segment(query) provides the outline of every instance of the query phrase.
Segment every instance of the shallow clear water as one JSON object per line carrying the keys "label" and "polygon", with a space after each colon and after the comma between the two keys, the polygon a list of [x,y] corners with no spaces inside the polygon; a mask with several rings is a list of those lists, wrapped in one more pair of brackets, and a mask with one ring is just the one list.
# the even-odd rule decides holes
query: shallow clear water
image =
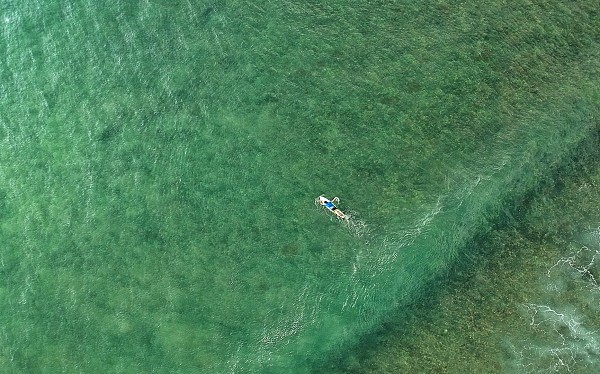
{"label": "shallow clear water", "polygon": [[[508,9],[496,3],[482,8],[433,2],[416,6],[410,2],[355,3],[346,1],[293,3],[289,2],[115,1],[105,5],[82,0],[10,3],[1,6],[0,159],[1,315],[2,365],[13,371],[120,372],[308,372],[332,357],[342,356],[392,311],[431,291],[422,287],[465,255],[465,245],[490,227],[515,199],[539,185],[550,168],[568,162],[577,146],[597,125],[598,104],[595,16],[586,5],[548,3],[549,11],[523,4]],[[353,214],[349,223],[338,222],[313,203],[317,195],[341,196],[340,208]]]}

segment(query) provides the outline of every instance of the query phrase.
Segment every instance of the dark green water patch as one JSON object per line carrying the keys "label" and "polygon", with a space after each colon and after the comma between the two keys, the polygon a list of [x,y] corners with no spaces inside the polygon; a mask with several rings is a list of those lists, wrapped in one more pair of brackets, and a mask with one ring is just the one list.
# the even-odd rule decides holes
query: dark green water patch
{"label": "dark green water patch", "polygon": [[[402,305],[385,319],[374,333],[365,335],[351,353],[334,357],[326,367],[339,373],[421,372],[426,373],[449,372],[561,372],[565,370],[582,373],[597,370],[600,366],[597,357],[596,334],[598,309],[589,305],[600,297],[597,277],[600,252],[598,190],[600,173],[600,128],[596,124],[582,142],[571,150],[560,163],[551,163],[537,186],[522,196],[504,202],[506,213],[498,214],[480,234],[475,235],[455,264],[428,285],[429,292],[421,294],[413,303]],[[583,313],[566,316],[574,307]],[[558,279],[555,268],[565,272]],[[541,299],[543,304],[533,304]]]}

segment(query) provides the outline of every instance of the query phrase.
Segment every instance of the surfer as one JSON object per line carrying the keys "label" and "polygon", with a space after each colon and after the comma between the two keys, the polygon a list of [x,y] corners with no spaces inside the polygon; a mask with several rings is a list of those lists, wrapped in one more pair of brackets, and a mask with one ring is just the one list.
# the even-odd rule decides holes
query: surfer
{"label": "surfer", "polygon": [[328,199],[322,195],[318,197],[319,201],[319,204],[326,207],[328,209],[335,214],[340,219],[347,219],[350,217],[349,216],[345,214],[335,206],[334,202],[339,202],[339,198],[335,197],[331,200]]}

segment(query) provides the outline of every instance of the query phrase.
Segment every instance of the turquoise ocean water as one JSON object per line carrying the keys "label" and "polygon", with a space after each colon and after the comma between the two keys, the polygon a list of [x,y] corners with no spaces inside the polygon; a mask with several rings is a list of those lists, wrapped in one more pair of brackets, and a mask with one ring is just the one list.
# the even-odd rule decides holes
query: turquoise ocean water
{"label": "turquoise ocean water", "polygon": [[[597,152],[588,145],[598,131],[600,66],[597,2],[494,2],[487,5],[468,5],[445,1],[305,1],[112,1],[107,4],[86,0],[25,1],[0,4],[0,365],[8,372],[310,373],[333,365],[349,371],[347,361],[383,323],[415,301],[442,293],[435,280],[462,265],[472,268],[472,241],[488,234],[493,227],[522,216],[526,198],[540,195],[580,154]],[[319,194],[341,197],[340,207],[353,215],[349,223],[339,222],[313,203]],[[504,367],[530,367],[516,361]],[[513,343],[519,353],[527,349]]]}

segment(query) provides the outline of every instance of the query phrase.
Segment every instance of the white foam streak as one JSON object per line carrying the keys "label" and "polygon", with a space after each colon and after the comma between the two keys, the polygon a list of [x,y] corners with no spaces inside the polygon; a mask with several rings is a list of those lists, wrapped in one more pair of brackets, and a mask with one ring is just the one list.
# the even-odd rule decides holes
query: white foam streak
{"label": "white foam streak", "polygon": [[509,344],[515,357],[515,365],[520,372],[529,373],[569,372],[597,366],[598,352],[600,352],[600,334],[593,326],[597,326],[594,316],[598,309],[597,305],[600,300],[600,288],[594,273],[600,259],[600,227],[591,234],[596,239],[594,245],[596,249],[584,246],[572,250],[568,256],[560,258],[547,270],[545,278],[549,280],[537,302],[524,304],[523,313],[529,321],[532,337],[521,342]]}

